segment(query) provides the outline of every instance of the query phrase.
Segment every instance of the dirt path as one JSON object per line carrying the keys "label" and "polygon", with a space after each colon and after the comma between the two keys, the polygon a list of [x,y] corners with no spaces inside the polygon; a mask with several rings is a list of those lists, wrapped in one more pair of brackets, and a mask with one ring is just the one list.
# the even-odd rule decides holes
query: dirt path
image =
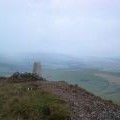
{"label": "dirt path", "polygon": [[77,86],[69,85],[67,83],[63,82],[53,82],[43,81],[45,82],[40,82],[40,83],[45,90],[50,91],[54,94],[58,96],[58,97],[66,102],[67,102],[70,107],[71,111],[71,120],[120,120],[120,106],[115,105],[112,103],[108,101],[103,100],[98,97],[97,97],[92,94],[91,94],[83,89]]}

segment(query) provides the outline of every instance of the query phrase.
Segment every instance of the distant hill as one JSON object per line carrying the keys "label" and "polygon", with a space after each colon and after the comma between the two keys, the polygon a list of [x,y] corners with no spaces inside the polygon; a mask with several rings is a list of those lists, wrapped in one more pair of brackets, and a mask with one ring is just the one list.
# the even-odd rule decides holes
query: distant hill
{"label": "distant hill", "polygon": [[1,75],[7,71],[7,74],[9,74],[17,71],[22,72],[28,71],[28,72],[32,71],[32,67],[34,62],[36,61],[40,61],[42,64],[42,69],[54,69],[67,70],[71,70],[88,69],[96,69],[101,71],[105,71],[120,72],[120,58],[106,58],[88,57],[72,57],[68,55],[58,54],[39,53],[27,53],[25,54],[20,54],[13,58],[6,57],[4,56],[0,56],[0,75]]}

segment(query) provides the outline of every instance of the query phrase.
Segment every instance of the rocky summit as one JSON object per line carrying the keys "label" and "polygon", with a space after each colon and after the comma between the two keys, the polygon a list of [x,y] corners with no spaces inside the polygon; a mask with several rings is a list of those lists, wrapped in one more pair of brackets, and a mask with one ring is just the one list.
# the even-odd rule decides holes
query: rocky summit
{"label": "rocky summit", "polygon": [[44,81],[40,82],[44,89],[50,91],[56,95],[61,99],[65,101],[69,105],[71,113],[71,120],[120,120],[120,106],[119,106],[115,104],[111,102],[113,101],[109,101],[101,99],[101,98],[94,95],[81,88],[77,85],[70,85],[65,82],[55,82]]}
{"label": "rocky summit", "polygon": [[[86,90],[77,85],[72,85],[64,81],[49,81],[44,79],[45,78],[39,77],[34,75],[30,73],[23,73],[24,74],[14,73],[11,77],[8,78],[2,77],[0,78],[0,89],[1,89],[1,92],[0,95],[1,95],[1,104],[5,110],[5,112],[7,110],[9,115],[10,114],[11,115],[11,109],[14,109],[14,108],[11,107],[11,101],[13,101],[13,103],[15,103],[13,98],[15,98],[16,104],[17,105],[21,107],[20,105],[21,103],[27,103],[27,104],[24,104],[23,108],[20,109],[20,113],[17,111],[19,114],[15,114],[17,117],[19,117],[19,114],[21,114],[21,110],[23,111],[25,109],[25,110],[27,110],[27,113],[31,113],[31,111],[28,111],[30,109],[31,110],[32,107],[32,111],[33,113],[38,114],[38,113],[36,113],[36,107],[38,107],[38,105],[40,110],[42,109],[43,104],[46,106],[46,103],[44,102],[44,99],[47,101],[48,108],[47,109],[49,108],[51,114],[49,116],[45,116],[46,118],[45,120],[53,120],[53,119],[50,118],[52,114],[57,112],[57,119],[56,119],[56,115],[54,114],[54,120],[58,120],[59,117],[59,120],[120,120],[120,106],[113,103],[112,101],[104,100],[97,96],[85,90]],[[57,110],[54,105],[56,102],[53,102],[57,100],[53,98],[56,96],[58,102],[57,106],[59,106],[61,108]],[[28,119],[25,119],[25,120],[29,120],[30,117],[29,114],[26,114],[26,115]],[[10,108],[9,112],[6,108],[6,104],[8,107],[7,108]],[[40,119],[39,114],[37,120],[43,120],[43,119]],[[41,103],[41,98],[43,102],[40,106],[39,105]],[[4,112],[3,110],[0,115],[3,117],[2,113]],[[37,104],[34,102],[34,99],[37,101]],[[67,109],[64,107],[65,105],[68,106]],[[36,118],[31,120],[36,120]],[[29,106],[29,109],[26,108]],[[50,93],[48,97],[48,93]],[[26,100],[30,102],[26,102]],[[30,103],[30,107],[28,103]],[[26,105],[28,105],[27,107],[25,107]],[[20,98],[23,97],[23,99]],[[10,102],[10,104],[7,103]],[[15,108],[18,108],[15,106]],[[21,119],[21,120],[24,120],[24,119]],[[7,102],[4,101],[6,100]],[[9,95],[11,95],[11,97]],[[52,103],[50,104],[50,102]],[[22,114],[24,116],[24,114]],[[32,116],[34,118],[34,116]],[[15,109],[16,112],[16,109]],[[41,117],[41,114],[40,114]],[[13,117],[14,118],[14,116]],[[61,117],[62,116],[62,118]]]}

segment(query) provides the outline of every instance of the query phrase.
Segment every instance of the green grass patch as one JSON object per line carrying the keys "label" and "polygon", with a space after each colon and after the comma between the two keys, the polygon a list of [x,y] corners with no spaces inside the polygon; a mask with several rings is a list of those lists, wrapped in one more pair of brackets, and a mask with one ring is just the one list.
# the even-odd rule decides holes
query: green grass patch
{"label": "green grass patch", "polygon": [[[65,120],[69,118],[69,109],[65,102],[61,100],[60,100],[54,95],[50,93],[43,90],[39,84],[35,89],[29,90],[27,89],[32,86],[27,83],[16,83],[18,84],[13,83],[12,84],[8,84],[0,85],[0,107],[1,105],[0,114],[0,120]],[[35,85],[31,85],[33,86]]]}

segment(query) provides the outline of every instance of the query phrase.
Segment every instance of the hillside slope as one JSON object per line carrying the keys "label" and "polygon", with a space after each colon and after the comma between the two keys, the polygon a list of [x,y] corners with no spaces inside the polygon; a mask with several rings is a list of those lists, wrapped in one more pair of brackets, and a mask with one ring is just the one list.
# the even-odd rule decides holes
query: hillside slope
{"label": "hillside slope", "polygon": [[71,111],[71,120],[120,120],[120,106],[116,105],[111,101],[107,101],[100,98],[90,93],[76,85],[75,86],[67,84],[68,83],[62,82],[54,82],[44,81],[46,82],[41,82],[42,85],[45,90],[50,91],[56,95],[61,99],[68,103],[69,106]]}
{"label": "hillside slope", "polygon": [[50,81],[48,81],[42,78],[37,78],[32,74],[27,73],[23,74],[18,74],[18,72],[16,77],[16,74],[15,74],[9,78],[3,78],[5,77],[0,78],[0,107],[1,105],[0,114],[0,120],[120,120],[120,106],[117,105],[109,101],[104,100],[88,92],[77,85],[71,85],[63,81],[56,82]]}

